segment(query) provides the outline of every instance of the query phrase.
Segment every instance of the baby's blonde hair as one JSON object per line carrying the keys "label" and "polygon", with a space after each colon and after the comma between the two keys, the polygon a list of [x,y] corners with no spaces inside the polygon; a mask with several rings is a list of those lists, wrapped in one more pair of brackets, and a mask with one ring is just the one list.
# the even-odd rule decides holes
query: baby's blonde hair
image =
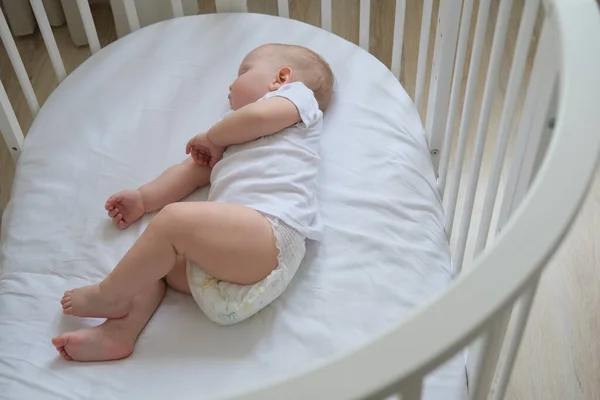
{"label": "baby's blonde hair", "polygon": [[292,76],[294,81],[299,81],[303,83],[314,92],[319,107],[323,112],[327,109],[331,101],[334,81],[334,75],[328,63],[319,55],[315,52],[305,47],[295,45],[279,44],[267,44],[254,49],[249,55],[255,56],[263,53],[267,53],[269,58],[273,58],[278,63],[278,67],[289,66],[292,70]]}

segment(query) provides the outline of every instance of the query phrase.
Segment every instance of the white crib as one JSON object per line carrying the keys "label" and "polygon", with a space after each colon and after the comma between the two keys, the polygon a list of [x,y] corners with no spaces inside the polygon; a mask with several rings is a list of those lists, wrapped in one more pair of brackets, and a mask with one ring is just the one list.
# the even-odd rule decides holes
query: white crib
{"label": "white crib", "polygon": [[[241,395],[236,399],[383,399],[398,393],[405,400],[421,398],[423,377],[454,355],[468,349],[467,367],[470,396],[475,399],[486,399],[491,391],[494,399],[503,399],[543,268],[565,235],[588,189],[600,148],[600,114],[597,109],[600,102],[600,43],[593,38],[600,38],[600,14],[594,0],[526,0],[507,86],[494,151],[494,158],[478,227],[470,228],[492,104],[496,91],[512,0],[500,1],[487,72],[482,70],[482,54],[491,0],[479,0],[465,94],[460,93],[475,0],[440,0],[428,96],[424,93],[433,0],[424,0],[414,103],[420,105],[427,97],[425,130],[441,193],[446,204],[446,231],[451,240],[456,279],[444,293],[403,323],[350,354],[324,364],[308,373]],[[0,34],[33,116],[39,111],[39,105],[4,16],[0,11]],[[505,159],[534,29],[539,8],[543,8],[543,24],[510,159],[505,163]],[[4,88],[0,86],[0,130],[15,160],[19,157],[24,137]],[[58,80],[63,81],[66,73],[41,0],[30,1]],[[475,143],[467,182],[460,181],[480,73],[485,73],[485,87],[477,125]],[[391,70],[396,77],[400,76],[406,0],[396,0]],[[88,1],[76,0],[91,52],[100,51],[100,45]],[[370,0],[360,0],[359,46],[369,51]],[[112,0],[121,6],[130,30],[140,29],[135,0]],[[247,12],[245,1],[216,0],[217,12]],[[321,27],[332,31],[332,0],[321,0]],[[476,238],[472,267],[461,273],[469,235]],[[169,0],[174,18],[184,16],[182,0]],[[288,0],[277,0],[280,17],[288,17]],[[509,172],[502,196],[498,195],[503,167]],[[497,224],[491,224],[495,205],[500,210]],[[466,194],[463,202],[458,201],[461,183]],[[508,323],[512,317],[514,328],[506,335]],[[457,229],[453,229],[455,216],[461,216]],[[460,101],[464,103],[462,115],[457,115]],[[454,137],[456,122],[459,122],[458,137]],[[501,349],[505,356],[499,365]]]}

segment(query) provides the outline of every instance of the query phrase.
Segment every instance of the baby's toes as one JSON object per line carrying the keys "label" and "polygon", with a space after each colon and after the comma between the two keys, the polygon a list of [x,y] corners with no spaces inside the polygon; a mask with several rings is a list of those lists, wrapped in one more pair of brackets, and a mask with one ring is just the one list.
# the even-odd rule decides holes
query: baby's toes
{"label": "baby's toes", "polygon": [[63,312],[64,314],[68,315],[72,314],[72,306],[71,301],[69,301],[62,306]]}
{"label": "baby's toes", "polygon": [[63,350],[63,351],[60,352],[61,356],[66,360],[68,361],[72,361],[73,359],[66,353],[67,352]]}

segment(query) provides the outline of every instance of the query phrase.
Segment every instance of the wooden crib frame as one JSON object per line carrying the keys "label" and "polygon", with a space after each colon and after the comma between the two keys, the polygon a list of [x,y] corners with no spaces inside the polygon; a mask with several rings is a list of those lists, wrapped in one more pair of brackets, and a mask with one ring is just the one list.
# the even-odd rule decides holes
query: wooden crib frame
{"label": "wooden crib frame", "polygon": [[[400,394],[403,400],[420,399],[425,375],[459,352],[469,349],[467,364],[470,396],[475,399],[487,399],[494,380],[493,399],[503,399],[542,270],[570,226],[589,187],[600,148],[600,40],[600,14],[593,0],[525,0],[497,135],[493,161],[479,227],[470,228],[490,113],[497,83],[512,0],[500,0],[467,183],[462,182],[461,176],[480,70],[483,44],[491,0],[479,0],[465,95],[460,94],[474,0],[440,0],[424,126],[446,211],[446,227],[449,238],[454,234],[452,250],[457,277],[446,291],[428,305],[418,310],[407,320],[353,352],[301,375],[234,397],[241,400],[322,399],[383,399],[392,394]],[[499,183],[526,64],[539,7],[543,7],[544,20],[518,125],[503,196],[498,196]],[[38,113],[39,105],[5,18],[0,10],[0,34],[32,114]],[[5,90],[0,82],[0,130],[15,160],[20,154],[24,137]],[[416,106],[423,102],[433,0],[423,0],[423,8],[415,96]],[[59,83],[65,78],[66,72],[41,0],[30,1]],[[400,77],[405,5],[407,0],[396,0],[391,72]],[[93,54],[101,48],[87,0],[76,1],[90,49]],[[359,46],[369,51],[370,0],[360,0]],[[110,0],[121,7],[131,32],[140,28],[135,0]],[[245,0],[216,0],[217,12],[247,12]],[[321,0],[321,26],[328,31],[332,29],[332,0]],[[476,238],[472,268],[461,273],[469,233]],[[174,19],[183,16],[182,0],[170,0]],[[288,0],[278,0],[279,16],[289,17]],[[500,210],[497,226],[490,230],[493,210],[497,202]],[[462,183],[467,194],[458,213],[458,193]],[[459,121],[458,138],[454,138],[458,104],[464,103]],[[453,231],[454,217],[459,215],[461,223]],[[507,326],[512,317],[513,328],[507,336]],[[497,363],[502,349],[505,362]]]}

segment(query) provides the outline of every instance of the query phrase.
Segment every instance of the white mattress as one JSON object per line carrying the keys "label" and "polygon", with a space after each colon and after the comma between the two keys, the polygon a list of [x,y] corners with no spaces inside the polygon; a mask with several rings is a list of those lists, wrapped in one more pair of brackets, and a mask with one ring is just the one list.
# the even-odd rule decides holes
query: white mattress
{"label": "white mattress", "polygon": [[[157,24],[120,39],[83,64],[50,96],[32,127],[19,162],[12,197],[3,219],[0,288],[0,399],[158,398],[205,399],[236,393],[303,371],[365,343],[444,289],[451,277],[449,251],[443,228],[443,216],[421,123],[408,95],[385,67],[365,51],[329,33],[295,21],[266,16],[225,14],[190,17]],[[108,195],[120,189],[134,187],[158,175],[164,168],[185,158],[184,145],[190,136],[209,127],[226,109],[228,88],[244,55],[257,44],[282,41],[310,46],[330,61],[338,82],[333,104],[325,119],[320,176],[320,203],[325,225],[323,242],[309,244],[307,257],[285,295],[248,321],[227,328],[210,323],[190,297],[170,291],[141,336],[134,354],[124,361],[84,364],[65,361],[58,356],[49,339],[59,333],[100,322],[96,320],[62,316],[59,300],[65,289],[98,281],[106,275],[143,230],[152,216],[122,232],[112,226],[102,207]],[[464,399],[466,389],[463,357],[457,357],[426,379],[426,399]],[[192,195],[194,201],[206,197],[206,189]]]}

